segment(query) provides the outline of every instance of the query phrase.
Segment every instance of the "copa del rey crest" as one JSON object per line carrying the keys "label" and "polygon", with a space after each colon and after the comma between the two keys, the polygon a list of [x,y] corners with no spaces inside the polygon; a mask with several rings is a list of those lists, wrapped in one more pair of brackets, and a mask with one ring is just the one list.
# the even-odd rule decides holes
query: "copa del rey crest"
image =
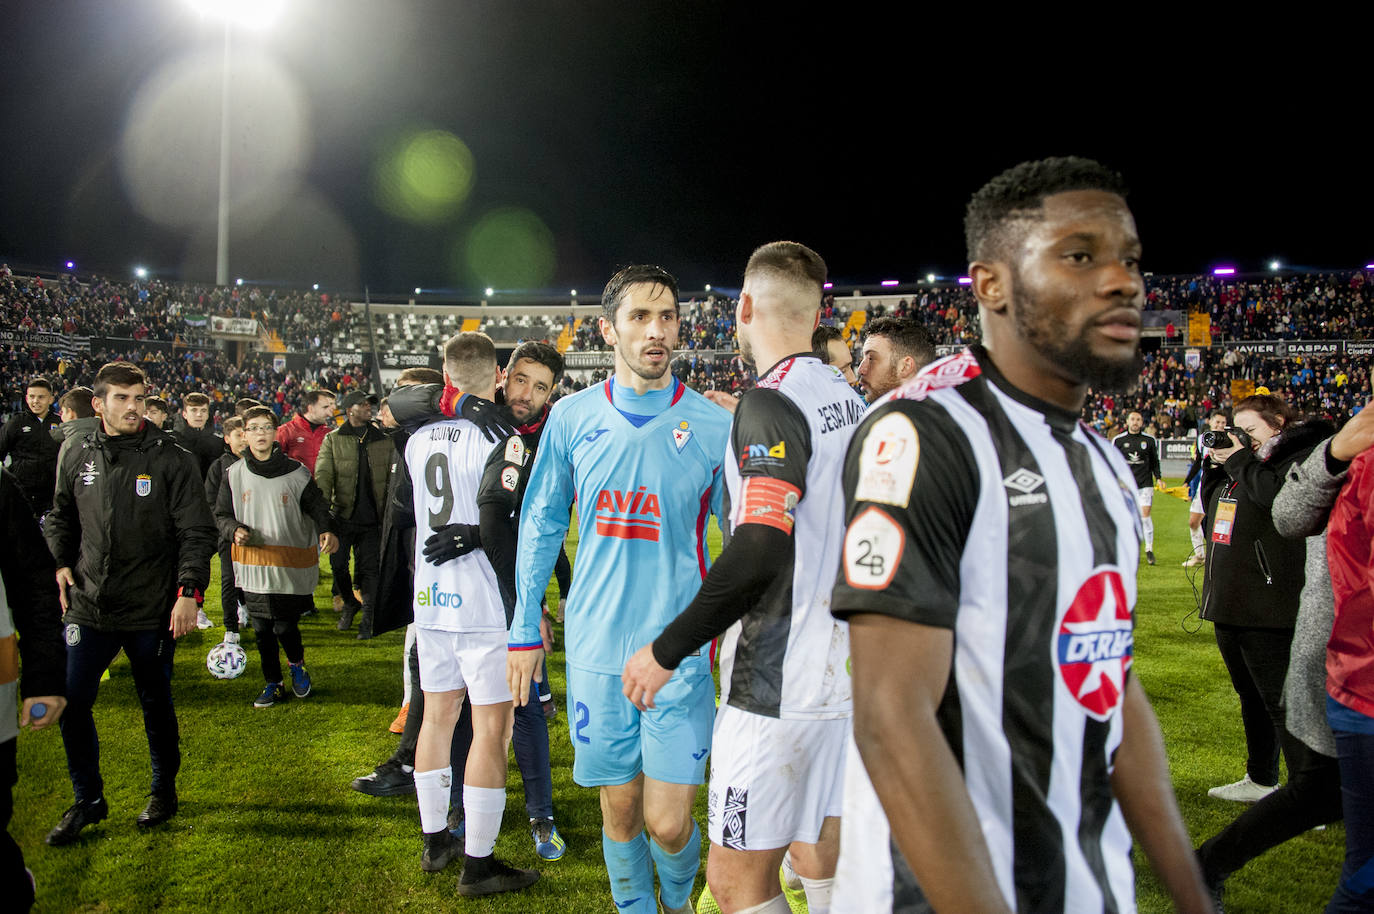
{"label": "copa del rey crest", "polygon": [[140,474],[136,477],[135,484],[136,495],[140,497],[145,497],[149,495],[151,491],[151,476],[147,474]]}

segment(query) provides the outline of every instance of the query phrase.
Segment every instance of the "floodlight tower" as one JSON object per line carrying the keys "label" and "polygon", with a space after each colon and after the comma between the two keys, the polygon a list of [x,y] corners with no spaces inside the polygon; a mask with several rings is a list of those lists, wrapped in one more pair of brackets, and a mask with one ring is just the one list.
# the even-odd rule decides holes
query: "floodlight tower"
{"label": "floodlight tower", "polygon": [[228,242],[230,142],[229,121],[231,34],[234,26],[264,32],[277,20],[284,0],[186,0],[189,4],[205,18],[217,19],[223,23],[223,49],[220,108],[221,117],[217,221],[216,286],[225,286],[228,282]]}

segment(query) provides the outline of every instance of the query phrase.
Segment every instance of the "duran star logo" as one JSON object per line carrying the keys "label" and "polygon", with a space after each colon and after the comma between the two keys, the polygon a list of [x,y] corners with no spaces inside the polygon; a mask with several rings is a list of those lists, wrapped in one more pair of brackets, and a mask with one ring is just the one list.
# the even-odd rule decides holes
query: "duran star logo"
{"label": "duran star logo", "polygon": [[1056,659],[1062,681],[1073,698],[1088,716],[1100,721],[1108,720],[1120,707],[1125,686],[1125,677],[1133,659],[1133,619],[1122,577],[1116,568],[1103,568],[1094,572],[1082,585],[1061,618],[1056,643]]}

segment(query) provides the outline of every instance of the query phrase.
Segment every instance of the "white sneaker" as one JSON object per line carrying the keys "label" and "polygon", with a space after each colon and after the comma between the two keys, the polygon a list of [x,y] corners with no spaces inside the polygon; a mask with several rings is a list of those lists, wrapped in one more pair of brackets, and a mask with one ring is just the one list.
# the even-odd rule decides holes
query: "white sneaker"
{"label": "white sneaker", "polygon": [[1194,554],[1182,562],[1182,567],[1199,567],[1205,565],[1205,560],[1204,556],[1198,554]]}
{"label": "white sneaker", "polygon": [[208,617],[203,609],[198,609],[197,628],[201,630],[205,630],[213,627],[213,623]]}
{"label": "white sneaker", "polygon": [[1209,789],[1208,796],[1213,798],[1236,802],[1253,803],[1262,799],[1278,789],[1278,785],[1268,786],[1260,785],[1251,780],[1248,773],[1243,779],[1234,783]]}

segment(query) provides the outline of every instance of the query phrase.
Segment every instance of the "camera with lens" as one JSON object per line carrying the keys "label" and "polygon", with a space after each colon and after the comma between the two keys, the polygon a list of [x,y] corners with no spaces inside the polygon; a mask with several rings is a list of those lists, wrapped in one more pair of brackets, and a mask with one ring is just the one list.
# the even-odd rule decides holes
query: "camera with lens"
{"label": "camera with lens", "polygon": [[1212,449],[1227,449],[1233,446],[1229,436],[1233,434],[1243,447],[1250,447],[1251,440],[1247,433],[1236,427],[1230,427],[1223,430],[1209,430],[1203,433],[1201,440],[1203,446]]}

